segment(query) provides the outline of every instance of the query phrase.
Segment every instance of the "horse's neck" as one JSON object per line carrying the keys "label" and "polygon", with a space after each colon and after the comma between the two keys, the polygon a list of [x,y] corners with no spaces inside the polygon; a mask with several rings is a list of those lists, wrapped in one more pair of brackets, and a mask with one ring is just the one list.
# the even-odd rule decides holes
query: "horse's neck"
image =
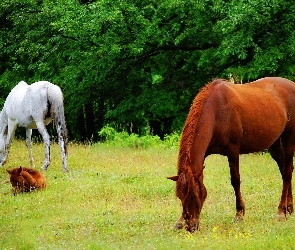
{"label": "horse's neck", "polygon": [[0,114],[0,135],[3,135],[5,132],[8,125],[8,122],[6,113],[4,109],[3,109]]}
{"label": "horse's neck", "polygon": [[212,140],[213,132],[213,124],[207,122],[212,114],[211,112],[204,112],[200,119],[199,123],[194,133],[193,139],[188,153],[189,155],[190,163],[192,170],[194,174],[200,171],[200,169],[203,169],[205,157],[207,156],[208,150],[209,147]]}

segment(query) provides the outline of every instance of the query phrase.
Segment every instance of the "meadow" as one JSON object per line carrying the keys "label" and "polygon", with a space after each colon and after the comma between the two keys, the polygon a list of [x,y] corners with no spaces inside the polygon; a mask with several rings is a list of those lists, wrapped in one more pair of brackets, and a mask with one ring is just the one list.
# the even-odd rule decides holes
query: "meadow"
{"label": "meadow", "polygon": [[[165,178],[176,174],[177,155],[178,151],[177,146],[165,145],[156,143],[148,147],[129,147],[104,143],[88,144],[70,143],[68,160],[70,172],[64,173],[61,169],[61,158],[58,145],[53,143],[51,149],[51,164],[45,174],[48,186],[45,190],[13,196],[10,183],[6,183],[8,176],[5,169],[28,165],[28,153],[24,141],[14,140],[12,146],[8,161],[5,167],[0,168],[0,188],[1,202],[0,225],[0,249],[194,249],[295,249],[295,223],[294,216],[289,216],[285,222],[278,222],[276,217],[277,207],[280,199],[282,183],[278,168],[269,154],[253,154],[241,156],[241,166],[242,192],[246,206],[246,214],[243,222],[234,224],[235,206],[235,199],[226,158],[218,155],[209,156],[205,163],[205,183],[208,193],[200,218],[200,231],[190,234],[184,230],[174,231],[173,227],[181,212],[181,205],[175,194],[175,183]],[[44,145],[36,142],[33,146],[36,168],[41,168],[44,158]]]}

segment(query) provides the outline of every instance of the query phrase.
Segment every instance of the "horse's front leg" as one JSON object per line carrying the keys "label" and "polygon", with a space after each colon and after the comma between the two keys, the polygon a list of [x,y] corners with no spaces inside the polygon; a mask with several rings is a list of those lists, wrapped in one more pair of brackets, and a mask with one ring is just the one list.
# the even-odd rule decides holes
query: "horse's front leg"
{"label": "horse's front leg", "polygon": [[230,170],[231,178],[231,183],[234,189],[235,194],[236,198],[236,215],[234,219],[235,222],[238,222],[243,220],[243,217],[245,213],[245,205],[243,200],[242,197],[240,189],[240,183],[239,164],[239,154],[237,149],[236,153],[231,154],[228,158]]}
{"label": "horse's front leg", "polygon": [[32,153],[32,143],[31,139],[32,133],[32,129],[27,128],[26,131],[26,145],[29,151],[30,166],[33,167],[35,167],[34,163],[34,159]]}
{"label": "horse's front leg", "polygon": [[2,157],[1,162],[1,166],[3,166],[6,162],[8,158],[10,148],[12,140],[14,136],[15,132],[17,126],[13,120],[9,119],[8,120],[7,134],[4,147],[3,159]]}
{"label": "horse's front leg", "polygon": [[45,158],[44,163],[42,167],[43,170],[47,170],[47,169],[50,164],[50,137],[46,129],[44,122],[36,122],[36,123],[38,130],[42,137],[45,145]]}

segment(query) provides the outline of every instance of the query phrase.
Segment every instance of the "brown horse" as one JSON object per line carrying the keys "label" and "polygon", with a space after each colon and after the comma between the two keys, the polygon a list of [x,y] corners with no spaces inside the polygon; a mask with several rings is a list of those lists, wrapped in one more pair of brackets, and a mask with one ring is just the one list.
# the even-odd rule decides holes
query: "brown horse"
{"label": "brown horse", "polygon": [[285,220],[287,213],[293,213],[292,179],[294,150],[295,146],[295,84],[287,79],[276,77],[268,77],[246,84],[234,84],[224,80],[215,80],[203,88],[195,98],[184,126],[180,143],[180,149],[178,159],[178,175],[167,178],[176,181],[176,195],[181,200],[183,208],[182,214],[174,228],[181,229],[185,220],[186,229],[191,232],[197,230],[199,225],[199,217],[202,207],[207,195],[206,189],[203,183],[203,176],[204,160],[208,155],[217,154],[227,156],[229,164],[231,177],[231,183],[234,189],[236,198],[236,212],[235,221],[241,221],[245,213],[245,207],[240,190],[239,155],[256,152],[268,148],[272,158],[278,163],[283,182],[282,196],[278,208],[278,216],[279,220]]}
{"label": "brown horse", "polygon": [[9,173],[10,177],[10,181],[12,185],[14,194],[16,194],[22,192],[29,192],[35,189],[42,189],[46,187],[46,180],[43,174],[37,170],[28,168],[24,168],[20,166],[21,167],[10,170],[5,170]]}

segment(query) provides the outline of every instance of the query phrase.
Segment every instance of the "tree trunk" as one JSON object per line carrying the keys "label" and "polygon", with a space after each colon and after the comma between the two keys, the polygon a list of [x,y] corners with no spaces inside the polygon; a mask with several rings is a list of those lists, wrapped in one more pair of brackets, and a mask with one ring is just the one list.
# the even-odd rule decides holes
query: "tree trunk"
{"label": "tree trunk", "polygon": [[79,133],[81,137],[81,141],[84,142],[85,142],[86,138],[86,135],[85,122],[83,109],[80,109],[78,116],[77,122],[78,128]]}
{"label": "tree trunk", "polygon": [[94,114],[93,105],[91,103],[87,103],[85,106],[85,110],[86,126],[86,139],[90,141],[93,139],[95,132],[95,127]]}
{"label": "tree trunk", "polygon": [[98,124],[97,128],[99,132],[103,127],[104,125],[104,105],[105,103],[104,90],[101,90],[100,93],[100,97],[98,107],[98,119],[97,126]]}

